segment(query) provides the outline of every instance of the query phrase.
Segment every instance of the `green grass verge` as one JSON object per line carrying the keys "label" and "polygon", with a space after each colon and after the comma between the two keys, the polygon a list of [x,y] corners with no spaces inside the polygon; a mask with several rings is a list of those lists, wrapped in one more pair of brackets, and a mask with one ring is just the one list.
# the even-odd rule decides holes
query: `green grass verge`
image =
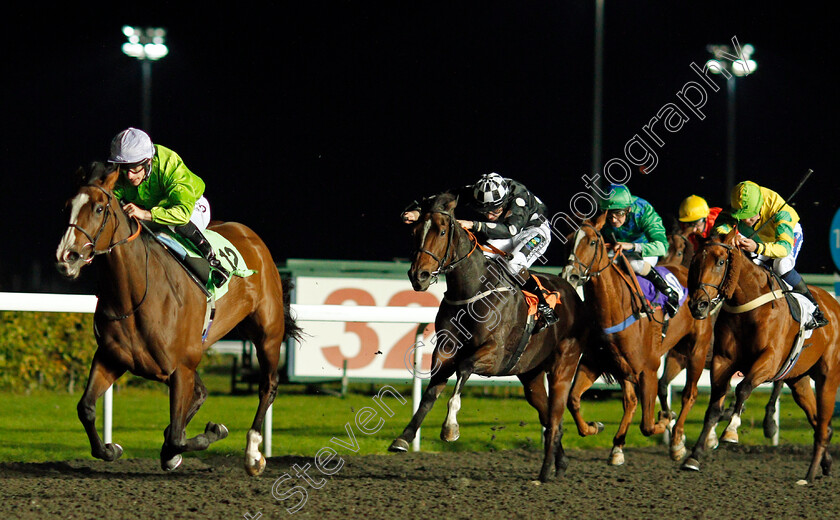
{"label": "green grass verge", "polygon": [[[335,437],[349,443],[346,424],[353,428],[359,447],[358,454],[383,454],[392,440],[401,433],[411,416],[411,391],[407,386],[395,387],[407,401],[405,406],[390,398],[386,401],[395,412],[393,418],[379,412],[384,423],[378,432],[368,435],[361,432],[355,422],[356,413],[363,407],[377,408],[371,398],[381,385],[354,385],[346,398],[324,394],[308,395],[303,386],[284,386],[274,405],[273,456],[292,455],[312,456],[324,446],[336,447],[330,440]],[[88,441],[76,414],[76,405],[81,393],[36,392],[28,394],[0,393],[3,405],[0,409],[0,461],[34,462],[90,458]],[[461,437],[456,443],[445,443],[438,438],[446,412],[446,401],[451,394],[451,385],[427,417],[422,432],[422,451],[482,451],[524,448],[541,449],[541,430],[536,413],[521,396],[521,388],[496,388],[487,390],[471,386],[463,397],[459,418]],[[114,441],[124,446],[124,457],[157,458],[169,416],[167,388],[158,385],[142,387],[121,386],[114,396]],[[257,395],[228,395],[228,378],[223,375],[204,374],[203,379],[212,393],[187,430],[188,437],[202,432],[207,421],[222,422],[232,432],[228,438],[213,445],[205,454],[240,454],[244,448],[245,435],[253,419],[258,401]],[[616,393],[612,398],[584,401],[583,411],[587,419],[604,422],[607,428],[600,435],[584,438],[579,437],[569,414],[565,414],[564,445],[567,449],[609,447],[621,416],[621,401]],[[813,434],[801,411],[788,395],[783,395],[781,409],[781,442],[788,444],[811,444]],[[742,444],[770,444],[762,435],[761,423],[768,394],[757,391],[748,404],[740,431]],[[702,395],[689,416],[686,431],[689,447],[699,434],[708,397]],[[638,428],[641,412],[639,408],[627,437],[627,447],[657,445],[662,437],[644,438]],[[98,404],[98,428],[102,432],[101,399]],[[375,417],[368,426],[378,424]]]}

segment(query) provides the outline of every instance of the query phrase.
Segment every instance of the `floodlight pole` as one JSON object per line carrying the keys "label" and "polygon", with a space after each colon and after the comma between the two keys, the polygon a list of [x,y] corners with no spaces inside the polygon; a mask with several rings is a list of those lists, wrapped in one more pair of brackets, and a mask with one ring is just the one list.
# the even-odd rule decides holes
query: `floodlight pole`
{"label": "floodlight pole", "polygon": [[141,120],[142,128],[147,132],[151,132],[151,62],[163,58],[168,52],[165,42],[166,31],[161,28],[141,28],[129,26],[124,26],[122,30],[128,41],[122,45],[122,49],[125,54],[141,61]]}

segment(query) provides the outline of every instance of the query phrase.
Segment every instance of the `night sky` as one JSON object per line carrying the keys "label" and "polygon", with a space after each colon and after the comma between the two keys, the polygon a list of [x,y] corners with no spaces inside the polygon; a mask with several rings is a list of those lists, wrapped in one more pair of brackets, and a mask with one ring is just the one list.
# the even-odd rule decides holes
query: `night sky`
{"label": "night sky", "polygon": [[[0,256],[0,291],[84,291],[87,282],[62,283],[54,269],[54,251],[66,225],[63,203],[75,193],[74,169],[93,160],[106,160],[110,139],[122,128],[141,125],[141,63],[122,54],[122,24],[166,27],[170,54],[152,66],[152,140],[178,151],[190,169],[204,179],[215,219],[244,222],[264,238],[277,261],[293,258],[384,260],[408,257],[411,243],[397,216],[410,200],[474,181],[491,170],[523,182],[548,204],[550,214],[567,210],[573,194],[586,190],[581,177],[591,173],[593,90],[594,3],[577,1],[507,2],[274,2],[270,7],[184,12],[137,2],[134,12],[114,6],[88,13],[13,9],[4,14],[2,41],[2,205],[3,252]],[[831,53],[837,35],[826,12],[801,2],[782,10],[756,2],[692,2],[608,2],[605,23],[603,130],[603,162],[623,155],[624,146],[667,103],[680,104],[675,93],[697,78],[689,66],[707,61],[706,44],[737,41],[754,45],[758,71],[737,81],[737,181],[750,179],[788,196],[809,167],[816,172],[795,200],[806,238],[798,265],[800,272],[834,272],[828,246],[829,224],[840,200],[833,164],[837,127],[833,102],[837,62]],[[708,93],[707,103],[677,133],[662,132],[664,145],[655,149],[659,165],[647,176],[635,170],[627,185],[633,194],[649,200],[664,218],[676,213],[680,200],[694,192],[714,206],[725,205],[726,91],[723,78],[715,77],[722,89]],[[556,241],[548,250],[549,265],[563,265],[564,250]]]}

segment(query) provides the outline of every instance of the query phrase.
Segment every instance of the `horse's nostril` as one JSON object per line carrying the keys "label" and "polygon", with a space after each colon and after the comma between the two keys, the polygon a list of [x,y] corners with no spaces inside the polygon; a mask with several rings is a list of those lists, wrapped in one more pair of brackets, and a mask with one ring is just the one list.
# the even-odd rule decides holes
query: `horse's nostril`
{"label": "horse's nostril", "polygon": [[70,262],[74,262],[78,261],[80,257],[79,253],[78,253],[74,251],[68,251],[65,255],[65,260],[69,261]]}
{"label": "horse's nostril", "polygon": [[425,281],[429,279],[431,275],[428,271],[420,271],[417,276],[418,281]]}

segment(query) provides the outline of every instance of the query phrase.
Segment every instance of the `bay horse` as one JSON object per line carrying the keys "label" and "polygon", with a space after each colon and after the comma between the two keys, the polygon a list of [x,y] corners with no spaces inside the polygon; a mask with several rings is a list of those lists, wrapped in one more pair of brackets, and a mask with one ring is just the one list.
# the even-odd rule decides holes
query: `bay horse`
{"label": "bay horse", "polygon": [[664,265],[668,264],[681,265],[686,268],[689,268],[691,259],[694,253],[694,246],[686,236],[681,233],[676,232],[667,235],[668,245],[668,249],[666,255],[662,257],[658,265]]}
{"label": "bay horse", "polygon": [[[460,434],[457,419],[461,393],[470,375],[495,376],[516,375],[522,383],[527,402],[538,411],[540,422],[544,427],[544,458],[539,477],[542,482],[550,479],[552,463],[557,476],[562,476],[568,464],[562,445],[562,420],[569,390],[579,358],[590,333],[584,310],[572,287],[557,276],[542,273],[538,275],[545,288],[560,293],[560,302],[554,310],[560,321],[532,335],[522,350],[528,312],[525,300],[517,285],[506,278],[505,268],[482,254],[474,236],[459,225],[454,214],[459,199],[449,193],[442,193],[426,204],[412,230],[416,249],[408,276],[415,291],[426,291],[439,275],[446,274],[447,290],[436,317],[431,376],[418,409],[402,433],[389,447],[389,451],[405,452],[427,414],[444,389],[450,376],[455,373],[457,379],[441,434],[442,439],[449,442],[457,440]],[[543,373],[548,375],[548,395],[544,385]]]}
{"label": "bay horse", "polygon": [[[657,372],[662,356],[675,348],[685,356],[687,373],[680,412],[671,432],[670,453],[673,460],[681,460],[685,453],[684,438],[684,423],[697,395],[697,384],[703,369],[712,334],[711,323],[695,320],[685,306],[681,306],[676,315],[668,320],[665,328],[664,310],[659,309],[645,317],[637,317],[642,305],[636,282],[616,264],[621,255],[611,259],[601,231],[607,214],[603,213],[593,222],[586,220],[572,236],[572,251],[562,276],[574,285],[583,284],[586,304],[595,318],[595,326],[602,338],[603,349],[598,353],[591,349],[583,353],[569,400],[569,410],[582,437],[603,432],[604,425],[599,422],[586,422],[581,413],[581,396],[603,374],[616,379],[622,387],[624,410],[608,461],[612,465],[623,465],[626,434],[637,405],[637,391],[642,407],[641,433],[646,436],[665,433],[673,415],[664,410],[656,421],[654,416],[658,387]],[[688,271],[680,266],[666,266],[684,287]]]}
{"label": "bay horse", "polygon": [[[730,421],[739,422],[745,402],[756,385],[776,379],[782,380],[788,385],[795,401],[803,410],[815,433],[812,460],[805,478],[797,484],[813,483],[819,465],[824,475],[829,475],[832,460],[827,449],[832,435],[830,425],[837,389],[840,384],[840,304],[828,293],[817,287],[809,287],[830,322],[828,326],[813,330],[794,365],[788,366],[788,359],[800,326],[792,317],[787,303],[777,300],[785,290],[768,270],[753,263],[735,244],[737,229],[726,235],[706,242],[693,259],[689,274],[690,310],[697,319],[704,319],[713,305],[722,300],[726,305],[717,320],[711,372],[712,382],[710,401],[704,420],[703,428],[691,454],[682,465],[683,469],[698,471],[706,439],[722,417],[722,403],[733,375],[740,370],[745,378],[736,386],[734,412]],[[811,379],[816,385],[816,398],[810,384]]]}
{"label": "bay horse", "polygon": [[279,381],[278,370],[282,342],[289,337],[299,337],[301,331],[289,313],[289,297],[269,251],[262,240],[250,229],[239,223],[220,223],[211,227],[230,241],[240,252],[248,267],[258,271],[246,278],[232,277],[226,295],[217,302],[215,319],[204,342],[202,337],[207,301],[204,294],[172,256],[148,233],[141,234],[140,223],[129,219],[112,193],[120,172],[111,166],[96,162],[86,171],[80,168],[79,175],[87,175],[87,181],[69,203],[70,211],[69,223],[56,251],[57,269],[67,278],[76,279],[83,268],[99,256],[98,300],[94,316],[94,332],[97,345],[85,391],[78,405],[78,415],[88,435],[93,456],[108,461],[118,460],[124,450],[117,444],[103,444],[95,427],[95,404],[99,397],[125,372],[164,383],[169,387],[170,422],[165,431],[160,457],[162,470],[174,470],[182,463],[182,453],[206,449],[210,444],[227,436],[225,425],[208,422],[203,434],[187,439],[185,429],[209,393],[196,372],[205,350],[239,324],[255,345],[260,366],[259,405],[247,437],[244,466],[250,475],[259,475],[265,468],[265,459],[258,449],[262,439],[260,434],[266,411],[275,398]]}

